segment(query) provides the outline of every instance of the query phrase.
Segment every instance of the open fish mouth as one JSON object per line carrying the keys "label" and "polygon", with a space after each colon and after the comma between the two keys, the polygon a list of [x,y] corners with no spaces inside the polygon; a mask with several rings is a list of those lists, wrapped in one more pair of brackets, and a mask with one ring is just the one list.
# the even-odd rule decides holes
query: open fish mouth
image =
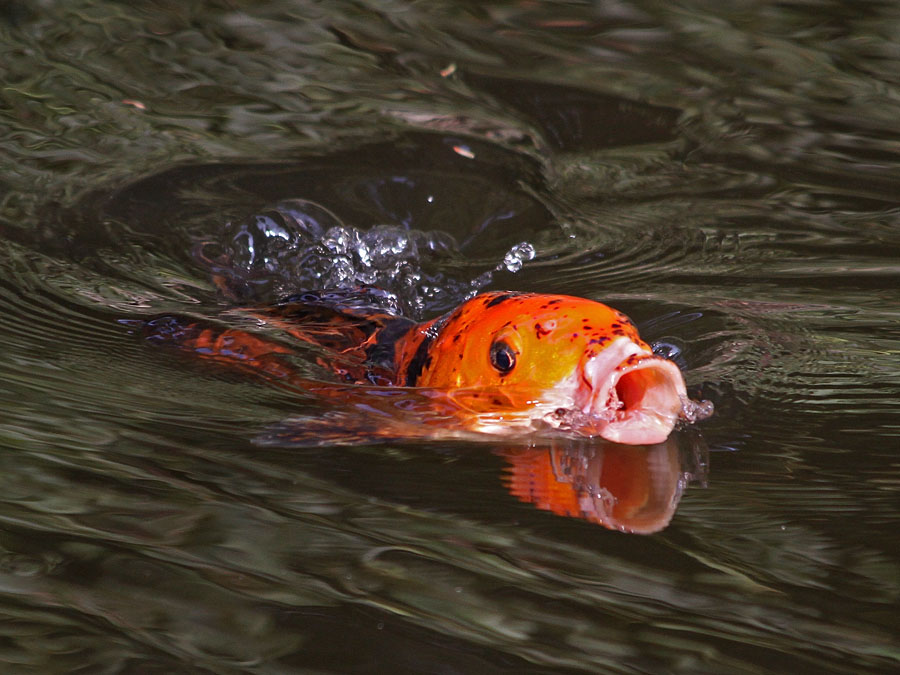
{"label": "open fish mouth", "polygon": [[671,433],[680,416],[683,403],[687,396],[684,380],[679,368],[672,362],[655,355],[624,337],[619,337],[583,365],[581,385],[576,396],[576,408],[598,420],[598,434],[609,441],[627,444],[653,444],[663,442]]}

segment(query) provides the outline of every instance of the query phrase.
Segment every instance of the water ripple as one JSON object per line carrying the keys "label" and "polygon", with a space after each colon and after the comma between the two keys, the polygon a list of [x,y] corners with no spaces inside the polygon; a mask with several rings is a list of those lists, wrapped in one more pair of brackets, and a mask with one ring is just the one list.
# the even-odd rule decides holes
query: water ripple
{"label": "water ripple", "polygon": [[[0,2],[0,240],[0,599],[5,660],[23,672],[424,672],[439,664],[456,672],[893,672],[896,668],[898,425],[897,261],[900,257],[897,8],[887,3],[537,3],[207,2],[111,3],[106,0]],[[284,449],[251,444],[262,428],[291,414],[322,414],[307,398],[144,350],[127,323],[163,311],[210,318],[233,306],[193,250],[291,198],[319,204],[361,239],[374,227],[453,245],[409,262],[433,280],[421,315],[444,312],[489,271],[493,288],[572,293],[613,303],[633,317],[655,348],[683,366],[692,393],[715,401],[717,414],[697,426],[710,449],[706,487],[689,486],[664,532],[638,538],[536,507],[538,492],[508,493],[502,480],[512,449],[452,443]],[[532,255],[503,257],[523,241],[535,248]],[[598,454],[572,455],[584,467]]]}

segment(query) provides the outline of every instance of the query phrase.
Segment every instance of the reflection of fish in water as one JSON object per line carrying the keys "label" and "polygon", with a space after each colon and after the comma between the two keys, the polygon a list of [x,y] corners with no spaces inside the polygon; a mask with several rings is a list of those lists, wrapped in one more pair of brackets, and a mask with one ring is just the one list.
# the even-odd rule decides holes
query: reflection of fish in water
{"label": "reflection of fish in water", "polygon": [[644,534],[660,531],[668,525],[689,479],[704,480],[706,466],[705,447],[700,444],[693,448],[697,456],[687,457],[686,449],[680,449],[674,435],[664,443],[647,447],[627,446],[605,443],[593,443],[589,446],[567,443],[550,447],[514,448],[499,452],[510,465],[504,480],[511,494],[521,500],[558,515],[584,519],[615,530]]}
{"label": "reflection of fish in water", "polygon": [[310,391],[327,400],[345,400],[361,408],[378,407],[385,397],[366,397],[371,388],[334,385],[304,378],[286,357],[297,350],[291,339],[326,348],[329,357],[317,359],[348,384],[388,385],[396,390],[423,392],[425,404],[442,410],[438,423],[423,414],[423,404],[407,405],[406,419],[385,419],[383,428],[367,428],[370,437],[451,437],[473,432],[500,435],[528,433],[542,426],[560,427],[576,435],[595,436],[626,444],[650,444],[665,441],[678,420],[686,397],[684,380],[676,364],[653,354],[627,316],[600,303],[570,296],[493,292],[476,296],[442,317],[420,323],[379,310],[345,302],[353,293],[341,291],[330,294],[303,294],[264,308],[242,311],[271,330],[282,330],[289,339],[276,339],[193,319],[168,316],[147,321],[143,334],[153,342],[172,345],[206,359],[254,372],[281,385]]}

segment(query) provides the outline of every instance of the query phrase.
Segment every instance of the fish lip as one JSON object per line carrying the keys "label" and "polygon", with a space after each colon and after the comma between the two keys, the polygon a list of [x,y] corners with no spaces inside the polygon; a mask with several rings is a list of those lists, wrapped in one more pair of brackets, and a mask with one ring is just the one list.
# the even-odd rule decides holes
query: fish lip
{"label": "fish lip", "polygon": [[577,403],[578,407],[597,421],[597,432],[606,440],[626,444],[653,444],[665,441],[678,421],[687,394],[683,376],[676,364],[659,356],[625,337],[620,337],[586,362],[582,370],[582,387]]}

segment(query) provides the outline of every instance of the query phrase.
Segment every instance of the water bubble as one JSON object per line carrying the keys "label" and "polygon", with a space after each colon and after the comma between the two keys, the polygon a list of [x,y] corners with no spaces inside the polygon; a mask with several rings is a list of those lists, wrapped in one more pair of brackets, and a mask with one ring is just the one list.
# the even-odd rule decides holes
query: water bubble
{"label": "water bubble", "polygon": [[[426,310],[443,311],[472,296],[492,282],[494,271],[518,272],[525,262],[534,258],[536,250],[529,242],[522,242],[512,247],[495,268],[481,273],[468,281],[456,279],[444,273],[432,271],[436,265],[450,270],[462,257],[458,244],[451,234],[442,231],[426,232],[393,225],[376,225],[366,229],[359,229],[342,222],[334,213],[311,201],[296,199],[282,202],[244,220],[226,225],[220,247],[215,242],[203,242],[199,260],[225,281],[230,294],[245,301],[267,302],[306,290],[333,288],[349,290],[361,285],[377,287],[395,296],[397,306],[407,315],[418,319]],[[209,253],[221,247],[221,254],[213,258]]]}
{"label": "water bubble", "polygon": [[536,253],[534,246],[528,242],[521,242],[510,249],[504,257],[503,263],[496,268],[499,271],[504,269],[513,273],[520,271],[525,261],[530,261],[535,257]]}
{"label": "water bubble", "polygon": [[616,411],[612,409],[605,410],[601,413],[586,412],[573,408],[558,408],[543,418],[546,423],[555,428],[565,431],[579,431],[587,435],[597,434],[602,427],[616,419]]}
{"label": "water bubble", "polygon": [[225,245],[230,254],[229,263],[233,269],[253,274],[263,271],[273,272],[300,247],[321,240],[324,226],[341,222],[335,216],[321,206],[302,200],[291,200],[240,222],[227,224],[224,233]]}
{"label": "water bubble", "polygon": [[359,244],[359,232],[343,226],[330,228],[320,242],[331,253],[337,255],[342,255],[354,250],[358,250]]}
{"label": "water bubble", "polygon": [[712,401],[706,400],[695,401],[686,397],[682,397],[682,405],[681,418],[690,423],[694,423],[701,420],[704,420],[712,416],[714,412],[714,405]]}

